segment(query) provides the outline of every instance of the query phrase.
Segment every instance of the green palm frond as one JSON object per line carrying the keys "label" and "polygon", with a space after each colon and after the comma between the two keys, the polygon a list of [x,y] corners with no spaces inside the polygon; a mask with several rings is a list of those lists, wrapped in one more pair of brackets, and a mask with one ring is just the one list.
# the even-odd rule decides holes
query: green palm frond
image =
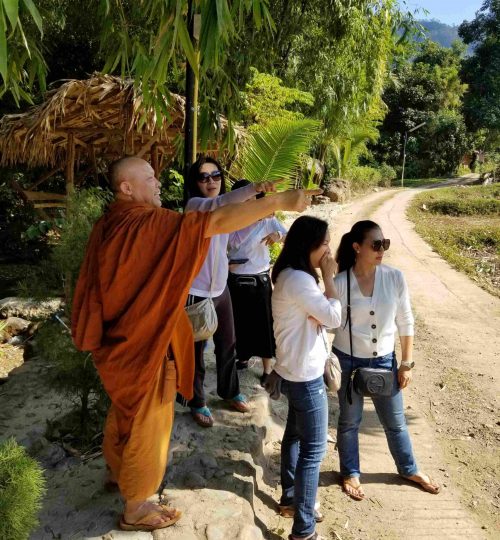
{"label": "green palm frond", "polygon": [[308,119],[292,120],[279,119],[268,123],[249,135],[239,157],[231,169],[231,174],[236,177],[245,178],[254,182],[283,180],[278,186],[281,190],[290,187],[296,180],[300,169],[302,156],[309,148],[320,127],[320,122]]}

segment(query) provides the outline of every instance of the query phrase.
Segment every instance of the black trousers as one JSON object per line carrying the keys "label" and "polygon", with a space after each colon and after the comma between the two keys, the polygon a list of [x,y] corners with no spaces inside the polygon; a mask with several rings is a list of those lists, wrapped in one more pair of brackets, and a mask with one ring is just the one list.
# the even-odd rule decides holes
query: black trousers
{"label": "black trousers", "polygon": [[253,356],[258,356],[262,358],[272,358],[275,354],[275,346],[271,305],[272,286],[269,271],[254,275],[246,275],[229,273],[228,284],[232,302],[233,308],[236,337],[236,350],[238,359],[244,361],[248,360]]}
{"label": "black trousers", "polygon": [[[230,294],[227,286],[220,296],[213,299],[218,319],[218,327],[213,337],[215,348],[217,379],[217,394],[224,399],[231,399],[240,393],[239,381],[236,366],[236,358],[235,345],[236,341],[233,318],[233,312]],[[204,385],[205,371],[204,352],[206,341],[194,342],[195,354],[194,397],[188,403],[188,407],[199,408],[206,405]],[[191,296],[195,303],[204,299]]]}

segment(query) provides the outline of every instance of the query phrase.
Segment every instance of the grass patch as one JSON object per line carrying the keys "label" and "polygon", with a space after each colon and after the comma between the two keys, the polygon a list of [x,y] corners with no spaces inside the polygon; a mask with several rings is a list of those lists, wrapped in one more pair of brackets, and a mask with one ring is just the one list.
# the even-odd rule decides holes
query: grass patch
{"label": "grass patch", "polygon": [[[449,178],[426,178],[408,179],[404,178],[404,187],[409,188],[419,188],[425,186],[437,184],[441,183],[447,180]],[[391,183],[392,187],[401,187],[401,178],[396,178]]]}
{"label": "grass patch", "polygon": [[[500,297],[500,186],[487,186],[458,187],[433,190],[418,195],[408,210],[408,216],[415,224],[417,232],[446,260],[458,270],[467,274],[491,294]],[[422,210],[424,204],[427,210]]]}

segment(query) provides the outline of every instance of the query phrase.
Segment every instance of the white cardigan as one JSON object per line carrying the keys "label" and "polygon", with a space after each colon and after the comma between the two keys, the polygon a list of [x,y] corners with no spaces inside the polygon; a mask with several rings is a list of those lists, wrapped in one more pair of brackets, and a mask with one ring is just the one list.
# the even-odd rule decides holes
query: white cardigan
{"label": "white cardigan", "polygon": [[[378,265],[376,269],[373,297],[363,297],[354,274],[350,269],[351,293],[351,316],[352,326],[353,356],[361,358],[372,358],[389,354],[394,350],[396,329],[400,336],[414,336],[414,322],[407,285],[402,272],[394,268],[384,265]],[[347,274],[344,270],[334,278],[342,306],[342,318],[340,327],[336,329],[335,334],[334,347],[346,354],[350,354],[349,334],[349,326],[346,322],[347,290]]]}
{"label": "white cardigan", "polygon": [[309,274],[303,271],[288,268],[280,272],[275,285],[272,296],[272,307],[276,345],[276,362],[274,368],[277,373],[287,380],[295,382],[306,382],[319,378],[324,372],[325,362],[328,354],[325,346],[328,342],[323,328],[319,328],[317,323],[308,319],[310,315],[330,329],[340,325],[341,308],[339,300],[326,298],[313,277]]}

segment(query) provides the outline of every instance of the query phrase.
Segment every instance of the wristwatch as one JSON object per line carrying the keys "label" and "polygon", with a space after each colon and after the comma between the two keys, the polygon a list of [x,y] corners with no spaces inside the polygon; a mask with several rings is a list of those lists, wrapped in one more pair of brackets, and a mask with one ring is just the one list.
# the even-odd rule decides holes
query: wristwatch
{"label": "wristwatch", "polygon": [[401,361],[401,366],[406,368],[411,369],[415,366],[415,362],[413,361]]}

